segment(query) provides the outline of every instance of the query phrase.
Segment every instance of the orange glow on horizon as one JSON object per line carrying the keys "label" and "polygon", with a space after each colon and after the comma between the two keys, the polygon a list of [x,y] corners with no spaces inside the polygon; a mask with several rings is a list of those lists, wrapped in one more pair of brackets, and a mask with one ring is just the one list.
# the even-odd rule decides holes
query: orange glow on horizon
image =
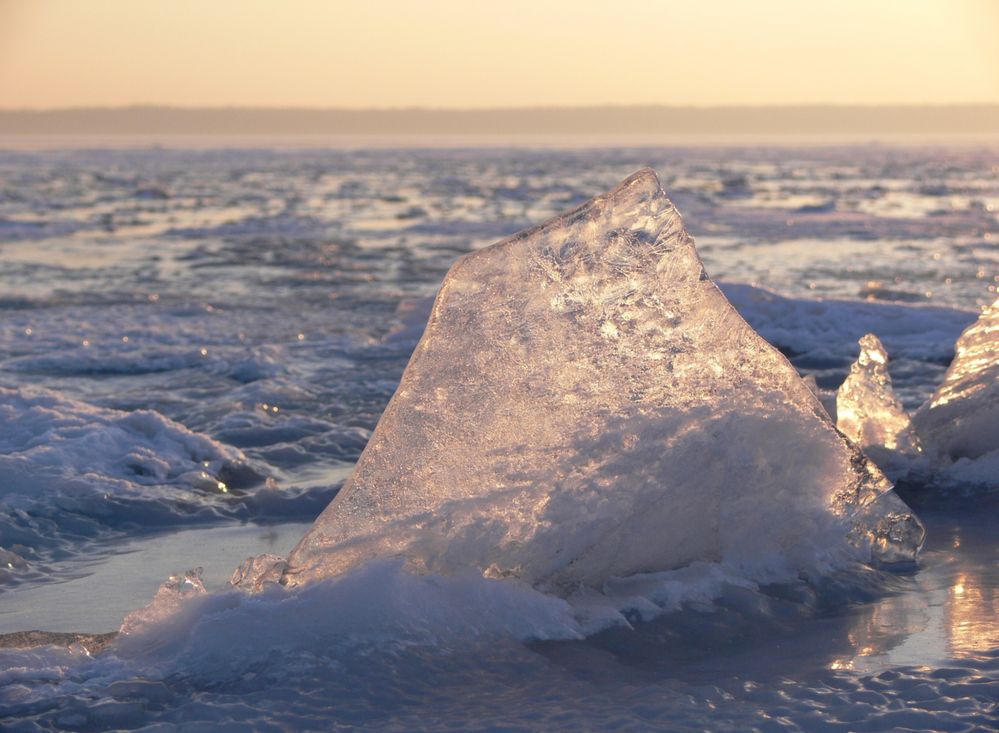
{"label": "orange glow on horizon", "polygon": [[59,2],[0,0],[0,108],[35,108],[159,104],[185,106],[431,107],[472,108],[521,106],[630,105],[897,104],[999,102],[999,3],[982,0],[846,0],[833,4],[802,3],[797,0],[673,2],[622,0],[615,2],[509,0],[502,5],[453,0],[410,3],[381,0],[288,0],[278,3],[255,0],[149,0],[66,0]]}

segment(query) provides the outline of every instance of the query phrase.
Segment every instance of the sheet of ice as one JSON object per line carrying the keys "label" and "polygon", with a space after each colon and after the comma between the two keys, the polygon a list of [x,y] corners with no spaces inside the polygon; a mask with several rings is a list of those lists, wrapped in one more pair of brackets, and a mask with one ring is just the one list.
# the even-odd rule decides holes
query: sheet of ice
{"label": "sheet of ice", "polygon": [[922,406],[913,418],[913,424],[926,449],[934,460],[946,467],[946,473],[952,481],[999,487],[999,299],[985,308],[979,318],[962,333],[956,344],[956,355],[946,374],[942,383],[927,403]]}
{"label": "sheet of ice", "polygon": [[836,562],[849,527],[886,560],[912,559],[922,541],[922,529],[880,472],[837,433],[820,404],[789,363],[750,328],[708,278],[678,214],[651,170],[642,170],[611,191],[566,214],[460,259],[444,280],[427,327],[398,388],[349,481],[290,556],[282,581],[291,586],[338,574],[375,558],[402,556],[414,571],[450,573],[473,567],[491,577],[514,577],[545,589],[566,592],[582,586],[599,587],[611,577],[668,570],[701,560],[728,562],[759,578]]}
{"label": "sheet of ice", "polygon": [[855,443],[893,480],[905,476],[921,458],[922,451],[919,440],[912,429],[909,416],[894,393],[888,367],[888,354],[876,334],[867,334],[859,340],[860,353],[849,374],[836,393],[836,427]]}

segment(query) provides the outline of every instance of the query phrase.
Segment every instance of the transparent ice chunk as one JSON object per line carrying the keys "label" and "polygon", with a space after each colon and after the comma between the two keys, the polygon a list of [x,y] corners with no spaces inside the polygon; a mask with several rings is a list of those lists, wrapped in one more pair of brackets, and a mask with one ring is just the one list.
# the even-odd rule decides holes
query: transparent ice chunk
{"label": "transparent ice chunk", "polygon": [[877,336],[870,333],[859,339],[860,353],[849,374],[836,393],[837,427],[891,477],[905,475],[921,453],[920,443],[910,424],[910,417],[894,393],[888,369],[888,354]]}
{"label": "transparent ice chunk", "polygon": [[913,425],[926,450],[951,480],[999,487],[999,299],[984,309],[980,317],[961,334],[955,346],[955,357],[938,389],[913,417]]}
{"label": "transparent ice chunk", "polygon": [[234,572],[229,581],[231,586],[254,592],[262,590],[267,583],[279,583],[286,566],[285,558],[272,554],[264,554],[254,557],[248,557]]}
{"label": "transparent ice chunk", "polygon": [[199,567],[172,576],[162,583],[152,601],[146,607],[131,612],[124,618],[119,633],[126,636],[138,634],[160,623],[163,619],[174,616],[180,607],[191,597],[206,594],[206,589],[202,580],[203,569]]}
{"label": "transparent ice chunk", "polygon": [[948,370],[941,385],[927,403],[922,406],[913,419],[919,435],[941,455],[954,460],[963,457],[976,458],[999,448],[999,299],[991,305],[986,307],[979,318],[960,335],[955,347],[955,357]]}
{"label": "transparent ice chunk", "polygon": [[340,573],[374,558],[399,556],[416,572],[452,573],[474,568],[490,577],[514,577],[555,593],[601,584],[610,577],[675,568],[702,559],[751,567],[804,566],[840,547],[846,535],[886,559],[915,558],[923,530],[877,468],[838,433],[822,406],[786,359],[748,326],[705,273],[692,241],[652,170],[643,170],[581,207],[458,260],[445,278],[422,338],[393,397],[348,482],[289,556],[282,582],[292,586]]}

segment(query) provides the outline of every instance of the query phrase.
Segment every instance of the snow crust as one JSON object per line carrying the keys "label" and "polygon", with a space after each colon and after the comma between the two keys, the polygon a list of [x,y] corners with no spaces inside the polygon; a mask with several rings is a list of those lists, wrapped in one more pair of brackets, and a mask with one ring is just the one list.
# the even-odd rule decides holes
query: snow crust
{"label": "snow crust", "polygon": [[912,560],[922,540],[922,529],[877,468],[843,439],[793,367],[742,320],[704,271],[688,233],[652,171],[644,170],[578,209],[458,260],[445,278],[426,329],[397,390],[349,481],[291,554],[281,582],[293,586],[333,576],[376,558],[402,557],[413,571],[449,574],[473,567],[488,577],[512,578],[564,594],[580,587],[601,587],[609,578],[670,570],[697,561],[724,562],[759,575],[842,561],[848,533],[886,560]]}
{"label": "snow crust", "polygon": [[229,489],[220,477],[224,470],[247,461],[241,451],[194,432],[151,410],[125,412],[92,406],[41,388],[0,388],[0,421],[8,426],[0,435],[0,469],[5,479],[0,489],[4,502],[19,502],[18,497],[32,497],[42,492],[60,491],[70,500],[77,491],[80,501],[89,501],[112,494],[144,493],[147,497],[156,488],[165,491],[169,487],[224,493]]}
{"label": "snow crust", "polygon": [[854,359],[856,342],[867,333],[875,333],[895,360],[904,358],[924,361],[948,363],[952,357],[955,338],[976,319],[974,312],[944,306],[914,303],[890,303],[867,300],[849,300],[838,298],[792,298],[743,283],[720,283],[721,290],[752,327],[771,343],[792,354],[803,367],[846,366]]}
{"label": "snow crust", "polygon": [[229,496],[229,482],[241,485],[263,482],[262,475],[240,450],[190,430],[152,410],[122,411],[94,406],[45,389],[30,387],[0,388],[0,514],[0,549],[18,558],[0,578],[25,574],[36,560],[44,560],[63,547],[114,531],[122,524],[155,526],[188,520],[202,512],[212,514],[220,501]]}
{"label": "snow crust", "polygon": [[[249,595],[236,591],[205,593],[196,569],[169,577],[149,605],[125,617],[115,654],[138,665],[152,665],[162,675],[164,670],[212,678],[239,676],[275,651],[315,649],[318,639],[344,650],[362,646],[404,648],[411,644],[444,646],[486,638],[510,638],[523,641],[583,638],[585,630],[569,602],[516,582],[487,579],[468,571],[451,576],[415,575],[405,570],[401,561],[383,559],[329,581],[287,594],[271,584],[262,594]],[[247,639],[267,639],[267,647],[245,643]]]}

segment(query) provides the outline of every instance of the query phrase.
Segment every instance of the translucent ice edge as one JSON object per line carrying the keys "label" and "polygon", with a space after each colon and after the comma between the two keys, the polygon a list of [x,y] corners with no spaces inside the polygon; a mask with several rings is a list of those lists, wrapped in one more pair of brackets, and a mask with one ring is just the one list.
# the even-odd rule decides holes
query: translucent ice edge
{"label": "translucent ice edge", "polygon": [[962,333],[955,346],[955,357],[938,389],[913,417],[913,426],[932,459],[944,466],[953,480],[983,483],[999,489],[999,299],[983,309],[980,317]]}

